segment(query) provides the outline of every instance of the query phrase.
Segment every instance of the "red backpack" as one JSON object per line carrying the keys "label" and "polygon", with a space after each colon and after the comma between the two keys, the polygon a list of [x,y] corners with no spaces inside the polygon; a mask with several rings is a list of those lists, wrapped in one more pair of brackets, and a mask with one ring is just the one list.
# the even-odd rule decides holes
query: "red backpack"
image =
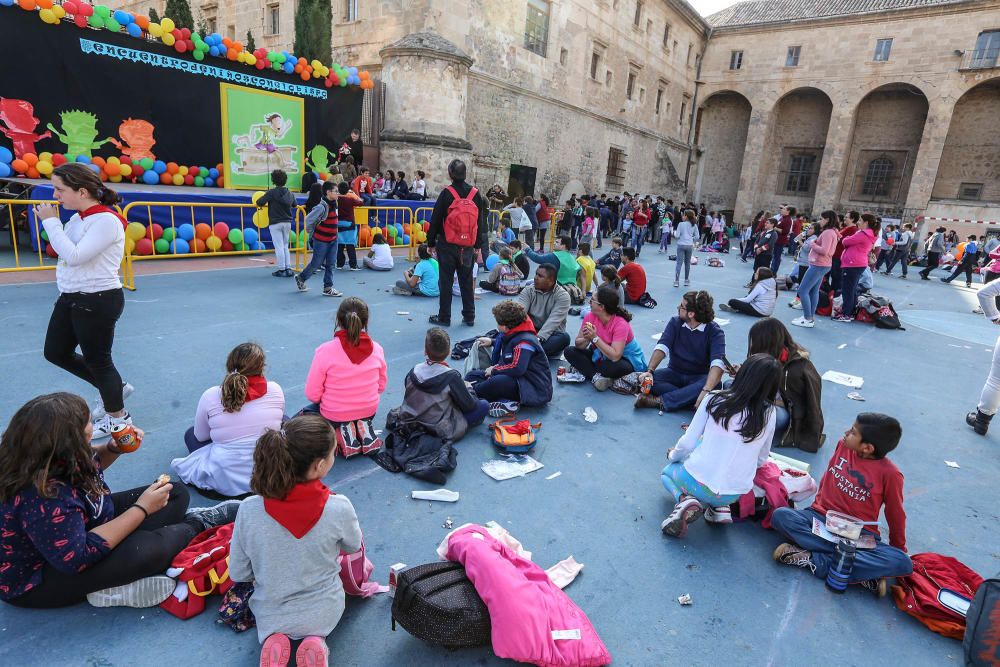
{"label": "red backpack", "polygon": [[473,186],[466,198],[461,198],[453,186],[448,186],[447,190],[452,194],[453,200],[448,210],[444,226],[444,234],[446,242],[462,247],[474,247],[478,234],[479,210],[474,198],[479,191]]}
{"label": "red backpack", "polygon": [[979,575],[954,558],[934,553],[922,553],[912,556],[913,572],[910,576],[897,578],[897,585],[892,587],[893,596],[899,609],[915,618],[936,633],[952,638],[962,640],[966,629],[965,611],[960,608],[970,603],[983,580]]}

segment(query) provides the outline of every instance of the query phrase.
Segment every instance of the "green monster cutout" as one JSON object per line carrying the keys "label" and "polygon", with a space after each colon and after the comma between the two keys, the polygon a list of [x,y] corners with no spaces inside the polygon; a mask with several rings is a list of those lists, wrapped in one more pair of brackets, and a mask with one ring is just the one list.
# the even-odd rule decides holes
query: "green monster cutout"
{"label": "green monster cutout", "polygon": [[64,155],[71,156],[77,156],[84,155],[90,159],[92,150],[99,148],[111,140],[111,136],[100,142],[96,142],[97,132],[96,124],[98,119],[94,114],[77,110],[61,112],[60,117],[65,134],[60,133],[50,122],[46,127],[53,132],[59,140],[68,146]]}
{"label": "green monster cutout", "polygon": [[306,164],[310,170],[323,174],[329,172],[329,151],[322,145],[317,145],[310,150],[307,154]]}

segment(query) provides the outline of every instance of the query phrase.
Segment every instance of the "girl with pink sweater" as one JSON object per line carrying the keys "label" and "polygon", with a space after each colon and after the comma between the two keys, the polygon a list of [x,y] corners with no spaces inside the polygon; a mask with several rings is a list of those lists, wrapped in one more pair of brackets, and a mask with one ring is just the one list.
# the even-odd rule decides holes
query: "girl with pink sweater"
{"label": "girl with pink sweater", "polygon": [[857,290],[860,279],[863,273],[869,266],[869,256],[879,232],[880,226],[875,216],[869,213],[861,214],[860,219],[857,224],[858,230],[852,235],[843,239],[844,250],[841,257],[842,277],[842,292],[843,302],[841,314],[833,319],[842,322],[848,322],[853,321],[857,302]]}
{"label": "girl with pink sweater", "polygon": [[791,324],[798,326],[810,328],[815,327],[815,312],[818,305],[819,292],[822,282],[831,269],[833,257],[839,240],[838,228],[840,223],[838,214],[830,209],[821,213],[822,223],[822,230],[812,245],[808,257],[808,269],[801,279],[797,293],[803,312],[803,316],[792,320]]}
{"label": "girl with pink sweater", "polygon": [[381,441],[375,437],[372,422],[379,405],[379,398],[387,386],[387,366],[382,347],[371,339],[367,332],[369,313],[366,303],[357,297],[349,297],[341,303],[337,313],[334,339],[317,347],[306,381],[305,395],[312,402],[302,412],[318,412],[329,421],[336,431],[338,448],[345,456],[372,451],[381,447]]}

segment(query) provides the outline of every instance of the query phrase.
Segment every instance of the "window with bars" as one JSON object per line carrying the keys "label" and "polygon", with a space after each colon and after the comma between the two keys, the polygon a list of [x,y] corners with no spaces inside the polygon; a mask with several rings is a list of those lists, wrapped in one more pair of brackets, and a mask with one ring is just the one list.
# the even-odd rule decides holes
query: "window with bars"
{"label": "window with bars", "polygon": [[789,194],[807,193],[811,192],[813,183],[813,177],[815,173],[816,156],[811,154],[794,154],[790,156],[788,169],[786,177],[785,192]]}
{"label": "window with bars", "polygon": [[662,44],[663,48],[669,48],[671,31],[671,24],[667,23],[664,28]]}
{"label": "window with bars", "polygon": [[785,67],[797,67],[799,64],[801,50],[801,46],[789,46],[787,50]]}
{"label": "window with bars", "polygon": [[893,40],[890,37],[885,39],[878,39],[876,43],[873,61],[880,62],[884,62],[889,60],[890,53]]}
{"label": "window with bars", "polygon": [[743,58],[743,50],[735,50],[731,51],[731,55],[729,67],[730,70],[740,70],[742,66]]}
{"label": "window with bars", "polygon": [[634,69],[630,69],[627,80],[626,91],[626,96],[630,101],[633,97],[635,90],[635,86],[637,77],[637,73]]}
{"label": "window with bars", "polygon": [[524,35],[524,48],[543,57],[547,55],[547,47],[549,24],[549,13],[550,3],[546,0],[528,0],[526,21]]}
{"label": "window with bars", "polygon": [[1000,30],[989,30],[979,34],[973,51],[971,63],[971,68],[991,68],[996,66],[1000,55]]}
{"label": "window with bars", "polygon": [[635,27],[639,27],[641,24],[642,14],[644,6],[643,0],[637,0],[635,10],[634,18],[633,22]]}
{"label": "window with bars", "polygon": [[625,184],[626,166],[626,161],[627,155],[623,149],[612,146],[609,149],[606,179],[606,188],[610,191],[619,191],[623,189]]}
{"label": "window with bars", "polygon": [[280,7],[277,5],[268,5],[268,35],[278,35],[280,32]]}
{"label": "window with bars", "polygon": [[984,187],[984,183],[972,183],[962,182],[959,188],[958,199],[963,200],[980,200],[982,197],[982,192]]}
{"label": "window with bars", "polygon": [[658,88],[655,103],[655,114],[658,115],[660,114],[662,102],[665,92],[664,87]]}
{"label": "window with bars", "polygon": [[889,195],[890,186],[895,168],[894,161],[887,157],[880,157],[870,161],[866,170],[862,188],[863,195],[884,197]]}
{"label": "window with bars", "polygon": [[358,20],[358,0],[344,0],[344,18],[345,22],[353,22]]}

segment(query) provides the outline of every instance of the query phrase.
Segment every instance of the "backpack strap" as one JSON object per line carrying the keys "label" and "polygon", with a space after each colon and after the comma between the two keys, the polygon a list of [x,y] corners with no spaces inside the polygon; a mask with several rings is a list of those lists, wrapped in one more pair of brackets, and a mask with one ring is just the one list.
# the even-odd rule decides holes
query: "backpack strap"
{"label": "backpack strap", "polygon": [[473,200],[476,195],[478,191],[476,187],[472,187],[466,199]]}

